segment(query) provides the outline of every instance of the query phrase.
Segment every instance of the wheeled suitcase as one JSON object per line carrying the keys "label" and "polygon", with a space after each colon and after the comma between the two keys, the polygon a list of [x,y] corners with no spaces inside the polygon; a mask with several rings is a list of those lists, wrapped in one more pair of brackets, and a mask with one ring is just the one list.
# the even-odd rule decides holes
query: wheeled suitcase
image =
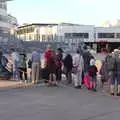
{"label": "wheeled suitcase", "polygon": [[86,74],[84,77],[84,83],[85,87],[89,89],[93,88],[93,82],[91,80],[91,76],[90,78],[89,74]]}
{"label": "wheeled suitcase", "polygon": [[49,80],[49,72],[47,68],[42,68],[40,71],[41,80],[42,79]]}

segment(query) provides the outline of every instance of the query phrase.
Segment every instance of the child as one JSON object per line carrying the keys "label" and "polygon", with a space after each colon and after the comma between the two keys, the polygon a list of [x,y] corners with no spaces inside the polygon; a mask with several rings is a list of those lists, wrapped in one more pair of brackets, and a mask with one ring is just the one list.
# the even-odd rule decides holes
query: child
{"label": "child", "polygon": [[28,81],[29,83],[32,79],[32,62],[30,58],[29,58],[27,63],[28,65]]}
{"label": "child", "polygon": [[91,85],[90,85],[92,90],[95,91],[96,91],[96,87],[97,79],[97,73],[98,71],[96,66],[95,65],[95,61],[93,57],[90,61],[90,66],[88,72],[88,73],[91,78]]}

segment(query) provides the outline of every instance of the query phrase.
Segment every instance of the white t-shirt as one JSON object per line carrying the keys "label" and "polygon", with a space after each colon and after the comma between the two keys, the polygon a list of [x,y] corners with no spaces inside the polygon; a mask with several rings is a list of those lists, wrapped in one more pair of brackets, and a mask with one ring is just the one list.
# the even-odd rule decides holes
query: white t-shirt
{"label": "white t-shirt", "polygon": [[17,52],[13,52],[11,56],[12,56],[12,60],[15,61],[15,59],[18,63],[20,61],[20,57],[18,53]]}

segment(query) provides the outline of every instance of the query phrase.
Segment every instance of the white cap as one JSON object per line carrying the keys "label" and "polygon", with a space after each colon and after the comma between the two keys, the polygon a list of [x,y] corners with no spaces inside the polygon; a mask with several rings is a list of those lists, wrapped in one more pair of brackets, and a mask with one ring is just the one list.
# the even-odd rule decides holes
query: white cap
{"label": "white cap", "polygon": [[111,53],[114,54],[114,52]]}
{"label": "white cap", "polygon": [[119,50],[118,49],[114,49],[114,52],[118,52]]}
{"label": "white cap", "polygon": [[90,60],[90,65],[93,66],[91,65],[95,65],[95,60],[93,59]]}

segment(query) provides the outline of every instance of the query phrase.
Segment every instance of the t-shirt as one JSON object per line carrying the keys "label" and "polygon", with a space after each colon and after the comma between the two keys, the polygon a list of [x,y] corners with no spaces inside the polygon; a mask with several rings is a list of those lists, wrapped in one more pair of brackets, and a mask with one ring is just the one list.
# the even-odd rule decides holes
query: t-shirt
{"label": "t-shirt", "polygon": [[90,77],[96,76],[98,71],[96,66],[94,65],[93,65],[89,67],[89,71],[88,71],[90,76],[92,76]]}
{"label": "t-shirt", "polygon": [[31,58],[33,64],[34,61],[35,62],[40,63],[40,54],[37,52],[35,50],[32,54],[32,60]]}

